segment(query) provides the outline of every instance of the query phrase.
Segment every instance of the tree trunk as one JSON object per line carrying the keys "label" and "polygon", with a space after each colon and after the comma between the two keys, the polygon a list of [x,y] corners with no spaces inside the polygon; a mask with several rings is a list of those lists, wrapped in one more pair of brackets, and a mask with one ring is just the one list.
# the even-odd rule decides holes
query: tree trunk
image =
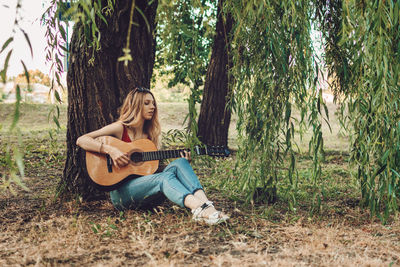
{"label": "tree trunk", "polygon": [[224,14],[222,9],[224,0],[219,0],[217,15],[216,34],[212,49],[212,53],[206,76],[202,101],[198,123],[198,137],[203,143],[211,145],[222,145],[226,146],[228,142],[228,132],[231,116],[231,110],[225,107],[229,99],[230,89],[229,70],[232,65],[232,60],[230,54],[230,33],[232,28],[233,20],[231,14]]}
{"label": "tree trunk", "polygon": [[83,134],[100,128],[116,120],[118,116],[117,111],[128,92],[136,86],[144,86],[149,88],[153,69],[155,54],[155,18],[158,2],[154,0],[149,7],[146,0],[136,0],[136,5],[146,15],[148,25],[136,9],[134,15],[134,24],[132,28],[130,46],[133,61],[129,62],[128,66],[124,66],[124,62],[118,62],[118,58],[123,55],[122,48],[126,46],[126,41],[130,17],[131,1],[116,1],[114,11],[111,17],[107,17],[108,25],[99,20],[97,24],[101,33],[101,49],[95,52],[93,64],[88,64],[92,54],[92,49],[85,44],[82,27],[79,23],[75,25],[71,43],[69,68],[67,76],[68,94],[67,156],[63,177],[59,187],[59,192],[67,198],[73,196],[87,200],[105,197],[104,193],[97,190],[91,183],[86,171],[85,162],[85,151],[76,146],[76,139]]}

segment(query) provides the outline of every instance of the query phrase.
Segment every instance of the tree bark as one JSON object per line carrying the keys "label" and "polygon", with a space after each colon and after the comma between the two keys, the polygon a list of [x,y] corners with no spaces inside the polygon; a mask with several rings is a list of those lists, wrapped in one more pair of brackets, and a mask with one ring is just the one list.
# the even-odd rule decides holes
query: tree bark
{"label": "tree bark", "polygon": [[146,15],[148,25],[136,9],[134,15],[134,23],[132,27],[130,47],[133,60],[126,67],[123,62],[118,62],[118,58],[123,55],[122,48],[126,46],[126,41],[130,17],[131,1],[116,1],[113,14],[107,18],[108,26],[99,19],[97,24],[101,33],[101,45],[100,50],[95,52],[93,64],[88,64],[92,54],[92,49],[85,43],[82,27],[79,23],[75,25],[71,43],[69,67],[67,75],[68,97],[67,153],[67,157],[62,180],[59,186],[59,192],[66,197],[80,197],[84,200],[94,199],[104,197],[105,193],[97,190],[91,183],[86,171],[85,162],[85,151],[76,146],[76,139],[83,134],[100,128],[116,120],[118,116],[117,111],[128,92],[136,86],[150,87],[150,81],[152,74],[155,56],[155,18],[158,2],[154,0],[150,6],[147,0],[136,0],[136,5]]}
{"label": "tree bark", "polygon": [[227,146],[228,142],[228,133],[231,116],[231,110],[226,107],[229,100],[230,90],[229,70],[232,66],[232,59],[230,55],[230,43],[231,45],[230,33],[232,28],[233,20],[231,14],[224,14],[223,9],[224,0],[219,0],[217,15],[216,34],[214,40],[210,62],[207,70],[205,83],[198,124],[198,138],[204,143],[210,145],[220,145]]}

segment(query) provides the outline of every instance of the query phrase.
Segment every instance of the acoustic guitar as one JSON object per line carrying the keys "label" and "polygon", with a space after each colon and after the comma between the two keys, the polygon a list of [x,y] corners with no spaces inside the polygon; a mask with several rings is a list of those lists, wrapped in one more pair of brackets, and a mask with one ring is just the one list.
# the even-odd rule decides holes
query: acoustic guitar
{"label": "acoustic guitar", "polygon": [[[153,174],[158,168],[159,164],[159,160],[171,158],[177,158],[181,157],[181,152],[185,151],[184,149],[176,150],[169,150],[159,151],[151,140],[147,139],[141,139],[130,142],[125,142],[112,136],[102,136],[95,139],[105,144],[110,145],[117,148],[123,152],[128,154],[130,161],[128,165],[120,168],[115,167],[110,156],[106,154],[96,153],[97,152],[86,151],[86,166],[88,174],[91,179],[99,189],[107,191],[113,190],[126,179]],[[227,148],[219,146],[206,146],[202,147],[196,146],[191,154],[225,157],[229,156],[230,152]]]}

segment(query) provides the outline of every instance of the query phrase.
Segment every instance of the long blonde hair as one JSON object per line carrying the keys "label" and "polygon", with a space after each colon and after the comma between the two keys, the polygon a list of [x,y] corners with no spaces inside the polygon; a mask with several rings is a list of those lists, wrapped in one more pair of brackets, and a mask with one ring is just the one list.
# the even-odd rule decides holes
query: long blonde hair
{"label": "long blonde hair", "polygon": [[160,144],[159,136],[160,138],[161,129],[158,118],[158,108],[154,96],[149,89],[138,87],[133,90],[129,92],[125,99],[123,104],[120,109],[119,113],[120,115],[118,121],[122,121],[122,124],[133,129],[138,125],[142,115],[142,111],[144,104],[144,98],[146,94],[151,94],[154,100],[155,109],[151,120],[145,120],[143,128],[144,133],[146,133],[151,141],[159,148]]}

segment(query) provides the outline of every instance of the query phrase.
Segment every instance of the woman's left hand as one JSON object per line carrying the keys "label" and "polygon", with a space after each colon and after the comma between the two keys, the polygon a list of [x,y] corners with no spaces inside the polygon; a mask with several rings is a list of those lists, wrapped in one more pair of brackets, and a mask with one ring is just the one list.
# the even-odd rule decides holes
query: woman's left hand
{"label": "woman's left hand", "polygon": [[191,161],[191,156],[190,151],[188,151],[184,150],[186,151],[180,153],[181,155],[181,157],[186,158],[190,163]]}

